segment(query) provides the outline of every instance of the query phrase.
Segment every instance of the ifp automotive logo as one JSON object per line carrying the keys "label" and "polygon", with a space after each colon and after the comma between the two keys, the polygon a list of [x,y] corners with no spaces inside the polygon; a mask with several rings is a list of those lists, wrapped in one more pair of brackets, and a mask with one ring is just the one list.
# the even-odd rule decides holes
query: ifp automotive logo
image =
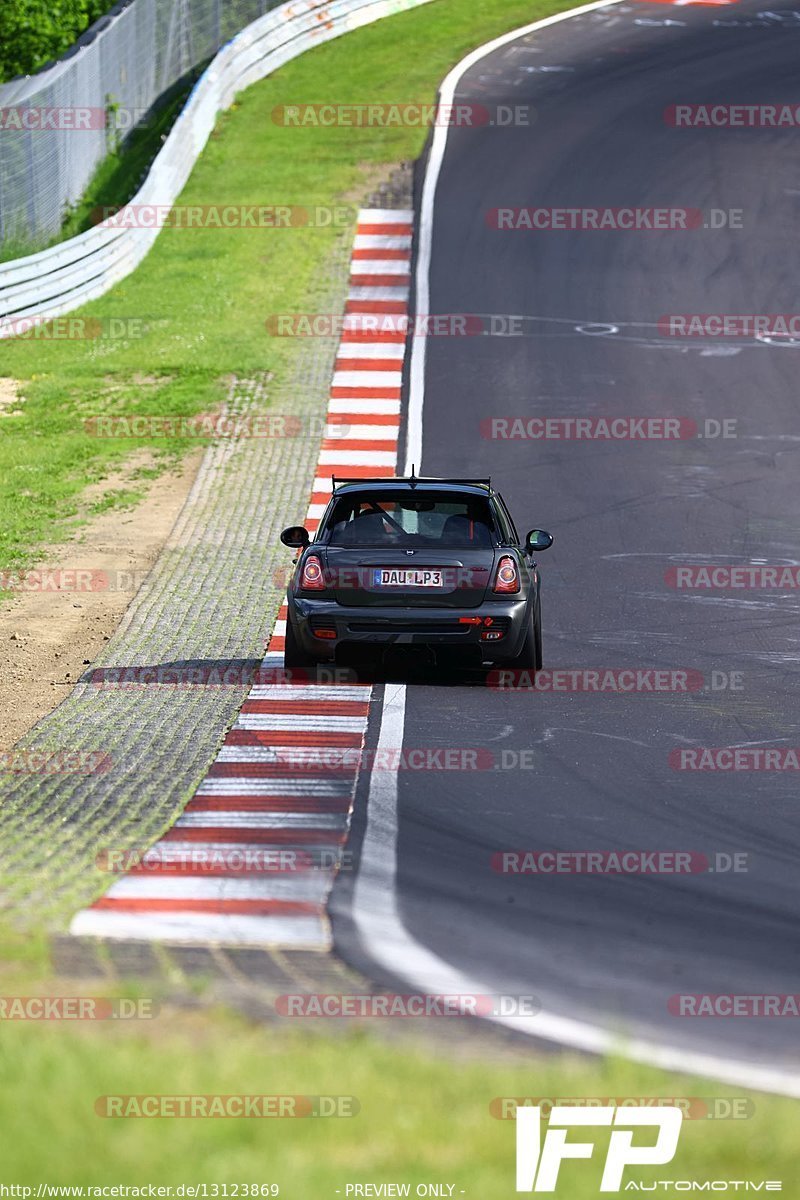
{"label": "ifp automotive logo", "polygon": [[[555,1192],[563,1159],[592,1159],[595,1146],[589,1141],[567,1142],[568,1127],[624,1126],[628,1128],[615,1128],[611,1134],[599,1190],[603,1192],[619,1192],[622,1186],[626,1166],[661,1165],[671,1162],[677,1150],[683,1116],[682,1110],[675,1105],[652,1109],[635,1109],[612,1106],[593,1107],[553,1106],[550,1111],[549,1126],[542,1142],[542,1109],[538,1107],[518,1107],[516,1112],[517,1134],[517,1192]],[[655,1126],[658,1132],[654,1144],[634,1145],[634,1130],[644,1126]]]}

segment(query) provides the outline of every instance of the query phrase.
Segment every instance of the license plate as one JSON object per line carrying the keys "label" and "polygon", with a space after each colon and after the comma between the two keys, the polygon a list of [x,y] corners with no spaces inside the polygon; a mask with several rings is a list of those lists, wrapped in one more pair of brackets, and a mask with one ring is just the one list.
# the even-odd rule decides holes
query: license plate
{"label": "license plate", "polygon": [[442,570],[421,568],[408,569],[390,568],[380,568],[374,570],[373,580],[374,586],[382,588],[441,588],[443,585]]}

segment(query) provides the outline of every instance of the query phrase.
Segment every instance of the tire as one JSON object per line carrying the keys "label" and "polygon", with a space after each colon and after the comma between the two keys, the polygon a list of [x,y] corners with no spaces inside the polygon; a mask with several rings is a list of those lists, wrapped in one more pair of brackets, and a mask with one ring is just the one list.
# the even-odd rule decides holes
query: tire
{"label": "tire", "polygon": [[286,669],[312,668],[316,666],[316,660],[304,650],[297,640],[292,622],[287,616],[284,657],[284,665]]}

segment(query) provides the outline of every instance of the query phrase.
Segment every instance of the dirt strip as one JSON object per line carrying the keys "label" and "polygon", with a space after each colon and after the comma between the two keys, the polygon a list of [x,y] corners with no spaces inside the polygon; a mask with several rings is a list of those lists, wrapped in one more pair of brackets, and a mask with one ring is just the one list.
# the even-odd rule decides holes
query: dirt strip
{"label": "dirt strip", "polygon": [[[187,498],[200,465],[203,452],[195,452],[177,468],[152,481],[144,498],[129,510],[103,512],[89,519],[75,540],[47,548],[35,570],[13,573],[14,594],[0,609],[0,751],[8,751],[66,697],[89,663],[99,656],[158,557]],[[128,471],[94,486],[99,495],[129,481]]]}

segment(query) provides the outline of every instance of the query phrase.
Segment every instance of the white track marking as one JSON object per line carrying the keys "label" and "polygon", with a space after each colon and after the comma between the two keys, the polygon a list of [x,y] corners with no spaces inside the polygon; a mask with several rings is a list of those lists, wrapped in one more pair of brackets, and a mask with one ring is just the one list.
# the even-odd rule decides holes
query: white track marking
{"label": "white track marking", "polygon": [[360,339],[353,341],[342,340],[337,356],[337,361],[341,359],[374,359],[386,361],[388,365],[386,370],[395,370],[396,360],[403,361],[405,354],[405,346],[401,343],[370,342]]}
{"label": "white track marking", "polygon": [[216,861],[222,866],[224,860],[232,865],[232,869],[257,862],[270,865],[265,867],[266,875],[280,877],[286,872],[291,877],[294,872],[308,869],[307,863],[314,860],[316,872],[320,869],[319,862],[334,867],[332,856],[337,852],[329,843],[294,845],[283,843],[273,846],[266,845],[262,842],[214,842],[206,839],[202,843],[174,839],[161,841],[144,853],[144,860],[150,870],[154,870],[153,863],[166,864],[179,863],[185,866],[196,865],[205,870]]}
{"label": "white track marking", "polygon": [[312,684],[308,685],[255,685],[248,694],[247,703],[260,699],[273,701],[312,702],[367,702],[370,698],[372,689],[370,685],[353,685],[329,686]]}
{"label": "white track marking", "polygon": [[130,875],[114,884],[107,894],[109,899],[177,899],[221,901],[230,900],[277,900],[323,904],[330,886],[333,872],[317,871],[290,876],[274,874],[242,877],[222,877],[160,874]]}
{"label": "white track marking", "polygon": [[394,302],[399,305],[407,303],[410,293],[410,286],[354,286],[349,289],[348,300],[352,302],[377,301],[386,302]]}
{"label": "white track marking", "polygon": [[[254,778],[250,776],[229,776],[204,780],[195,796],[206,798],[243,795],[267,798],[278,796],[327,798],[334,799],[347,796],[351,789],[351,781],[343,775],[341,779],[316,779],[313,775],[301,780],[295,775],[290,778]],[[200,812],[192,815],[199,818],[225,814]],[[202,824],[202,820],[195,820],[192,824]],[[276,816],[275,825],[279,824]],[[178,823],[185,818],[180,817]]]}
{"label": "white track marking", "polygon": [[393,362],[390,368],[387,361],[387,369],[382,371],[369,369],[336,371],[333,382],[334,387],[345,387],[349,388],[368,387],[376,388],[385,387],[389,389],[401,387],[402,371],[396,370]]}
{"label": "white track marking", "polygon": [[312,713],[306,716],[295,714],[283,715],[275,714],[258,714],[244,713],[238,720],[235,728],[257,731],[285,731],[318,730],[322,732],[361,732],[366,726],[367,717],[351,716],[328,715],[321,717]]}
{"label": "white track marking", "polygon": [[340,467],[346,469],[355,466],[365,466],[376,467],[387,466],[394,469],[396,465],[396,451],[381,451],[373,450],[367,451],[351,450],[343,446],[341,450],[337,449],[325,450],[320,451],[320,465],[332,467],[335,471]]}
{"label": "white track marking", "polygon": [[330,401],[329,412],[334,413],[349,413],[363,415],[399,415],[401,411],[401,404],[400,400],[386,399],[337,398]]}
{"label": "white track marking", "polygon": [[347,440],[386,441],[391,440],[396,441],[397,432],[396,427],[375,425],[352,425],[348,426],[330,425],[325,427],[324,438]]}
{"label": "white track marking", "polygon": [[355,250],[410,250],[413,236],[410,234],[381,235],[369,234],[357,234],[354,244]]}
{"label": "white track marking", "polygon": [[330,829],[346,831],[348,820],[347,816],[336,814],[323,814],[302,812],[294,813],[275,813],[204,811],[185,813],[175,822],[175,829],[194,828],[242,828],[283,830],[292,829],[307,829],[311,830]]}
{"label": "white track marking", "polygon": [[414,213],[411,209],[402,210],[396,209],[389,210],[377,209],[361,209],[359,213],[357,225],[359,229],[369,225],[387,224],[393,226],[400,224],[413,225]]}
{"label": "white track marking", "polygon": [[161,941],[179,943],[192,942],[263,946],[278,945],[282,948],[326,949],[330,942],[329,934],[321,928],[317,917],[251,916],[226,913],[203,913],[187,912],[165,913],[135,913],[91,908],[79,912],[73,920],[70,931],[73,935]]}
{"label": "white track marking", "polygon": [[323,763],[332,769],[345,768],[349,765],[354,769],[360,757],[360,750],[356,747],[350,748],[316,744],[297,746],[223,746],[219,753],[217,761],[231,763],[283,763],[295,769],[306,763]]}
{"label": "white track marking", "polygon": [[[368,957],[405,982],[426,992],[492,994],[491,985],[469,978],[415,940],[404,927],[397,908],[398,775],[392,770],[371,773],[366,828],[353,901],[353,918]],[[598,1054],[623,1053],[630,1059],[663,1069],[704,1076],[733,1084],[800,1098],[800,1076],[796,1073],[765,1067],[753,1062],[682,1049],[660,1041],[621,1037],[598,1025],[542,1010],[535,1018],[488,1018],[513,1029],[578,1050]],[[422,196],[416,283],[416,311],[421,314],[430,312],[430,276],[435,198],[448,138],[448,125],[436,124]],[[416,334],[412,340],[408,426],[405,473],[414,465],[421,472],[427,338]],[[440,104],[451,106],[461,78],[475,63],[518,38],[576,16],[621,2],[617,0],[601,0],[533,23],[485,45],[468,56],[448,75],[441,89]],[[405,715],[405,687],[386,686],[377,749],[402,752]]]}
{"label": "white track marking", "polygon": [[410,265],[407,260],[388,259],[384,260],[378,259],[359,259],[353,261],[351,268],[351,275],[361,276],[380,275],[388,275],[409,276]]}

